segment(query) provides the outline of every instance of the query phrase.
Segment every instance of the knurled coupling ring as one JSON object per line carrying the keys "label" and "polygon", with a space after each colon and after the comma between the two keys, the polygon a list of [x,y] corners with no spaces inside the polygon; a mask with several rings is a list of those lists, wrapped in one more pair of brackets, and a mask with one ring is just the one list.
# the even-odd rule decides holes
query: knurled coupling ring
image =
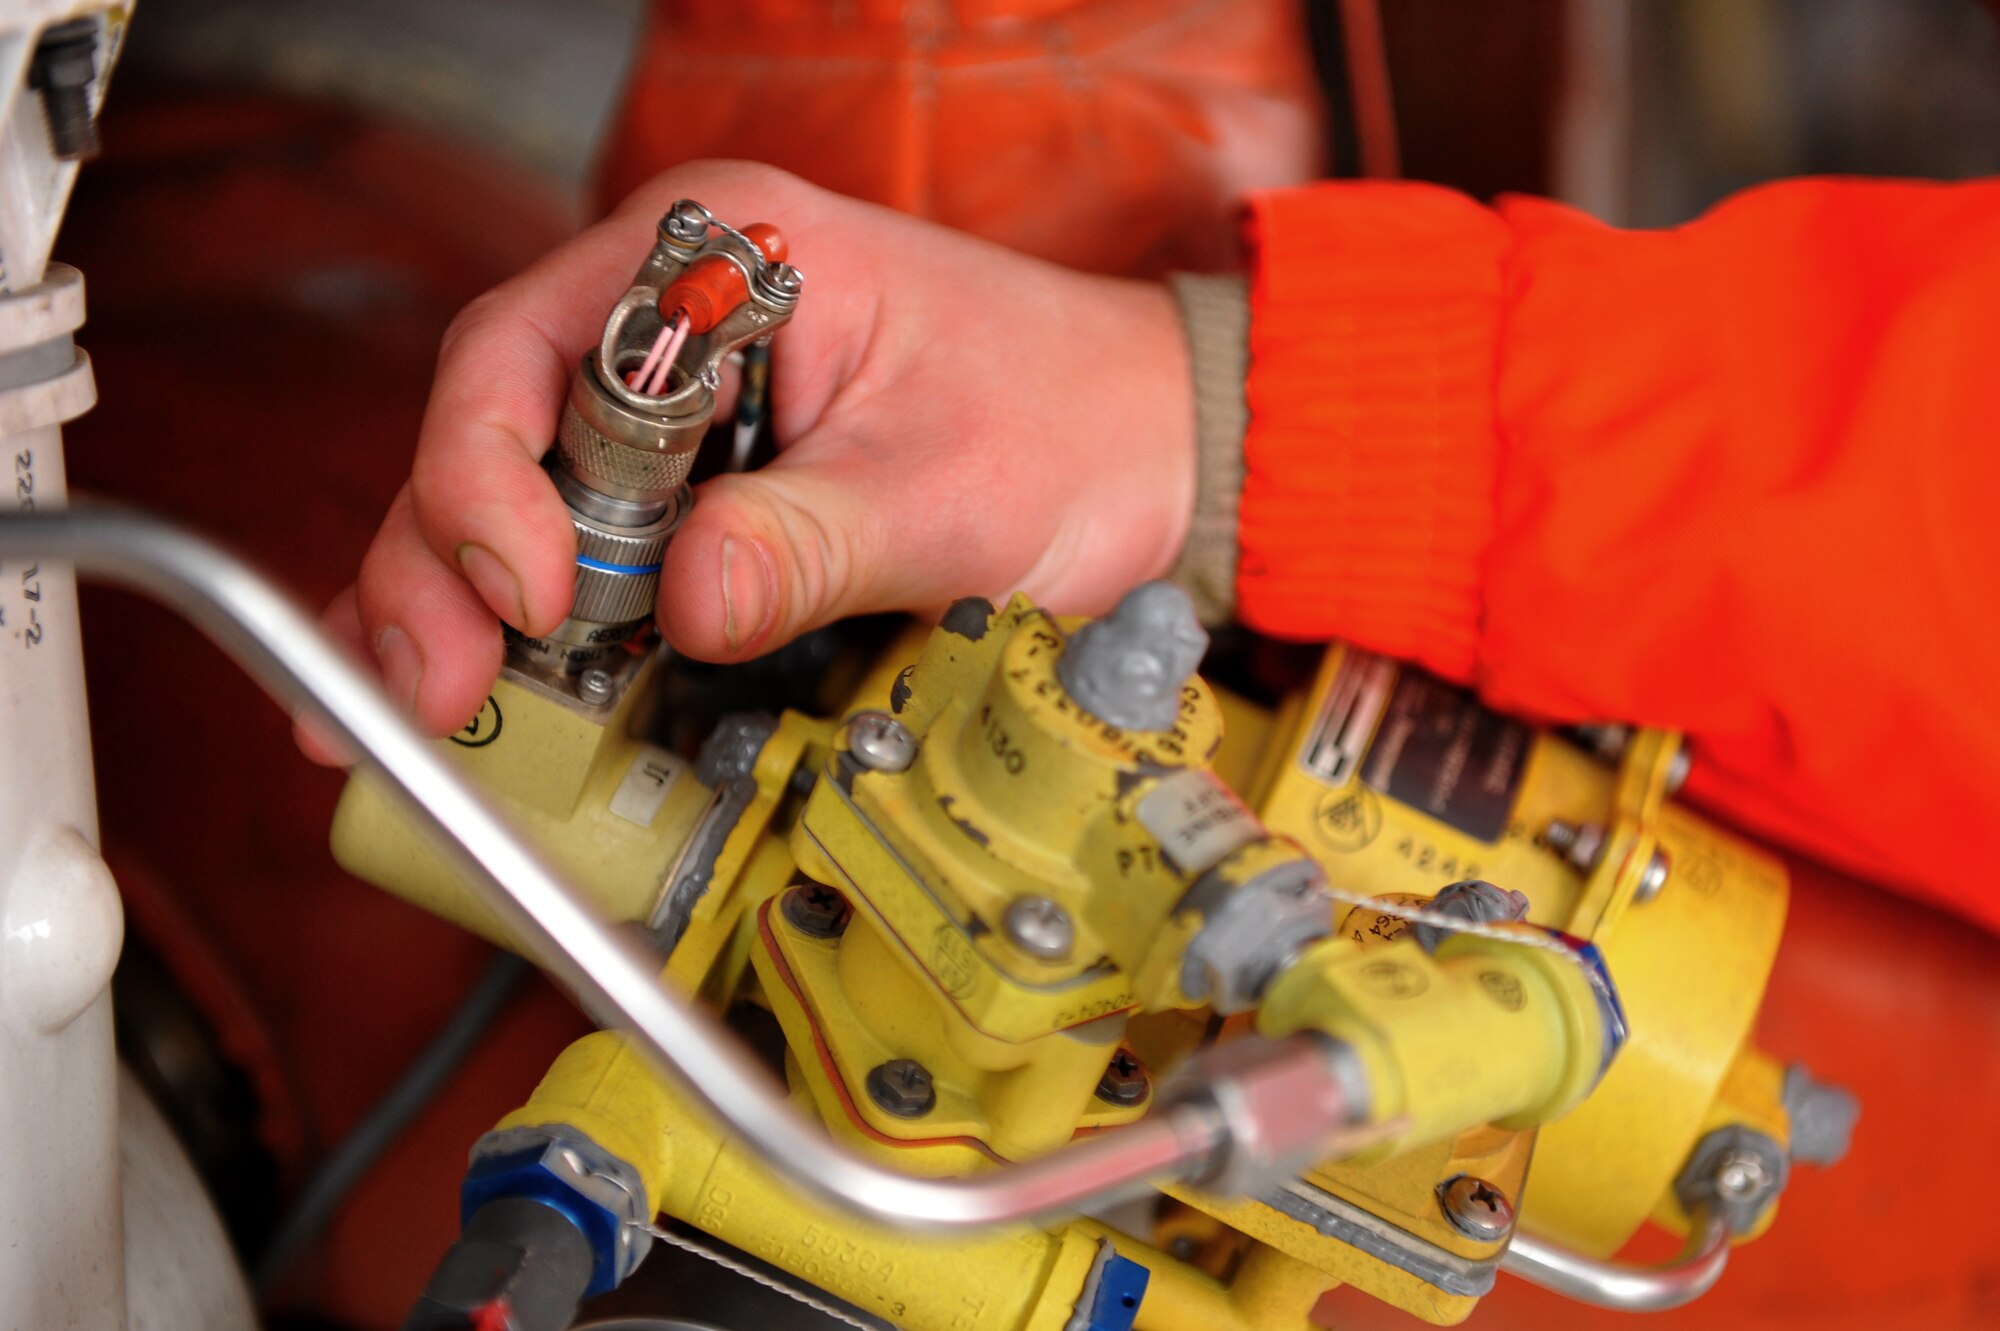
{"label": "knurled coupling ring", "polygon": [[570,620],[602,625],[625,624],[653,614],[661,564],[668,539],[685,509],[675,504],[659,520],[642,528],[622,528],[600,525],[573,510],[571,516],[577,539],[577,578]]}

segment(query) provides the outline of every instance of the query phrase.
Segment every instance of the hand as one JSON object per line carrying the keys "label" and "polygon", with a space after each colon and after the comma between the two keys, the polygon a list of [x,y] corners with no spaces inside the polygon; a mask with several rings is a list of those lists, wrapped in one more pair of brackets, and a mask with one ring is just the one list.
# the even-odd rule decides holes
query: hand
{"label": "hand", "polygon": [[500,620],[540,635],[565,618],[574,580],[574,537],[563,505],[537,460],[551,441],[572,372],[652,242],[656,219],[676,197],[695,197],[725,221],[777,223],[807,281],[797,315],[773,340],[772,422],[781,452],[765,469],[708,480],[665,556],[657,622],[674,648],[705,661],[742,661],[840,616],[891,609],[934,610],[963,595],[1026,591],[1059,612],[1101,611],[1132,585],[1168,571],[1184,541],[1194,497],[1193,407],[1183,332],[1168,292],[1148,284],[1078,274],[915,219],[828,193],[767,167],[709,162],[675,169],[643,187],[612,216],[466,308],[446,334],[410,480],[393,504],[352,588],[328,608],[328,627],[372,649],[391,693],[428,733],[449,734],[477,710],[501,665]]}

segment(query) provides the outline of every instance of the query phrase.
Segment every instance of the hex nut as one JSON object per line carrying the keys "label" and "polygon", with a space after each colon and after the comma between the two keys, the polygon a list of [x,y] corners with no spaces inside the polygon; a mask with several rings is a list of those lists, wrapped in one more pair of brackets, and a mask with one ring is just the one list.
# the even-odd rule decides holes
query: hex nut
{"label": "hex nut", "polygon": [[923,1065],[912,1059],[894,1059],[879,1065],[867,1073],[866,1086],[871,1099],[883,1111],[899,1118],[914,1119],[926,1115],[935,1107],[936,1094],[931,1075]]}

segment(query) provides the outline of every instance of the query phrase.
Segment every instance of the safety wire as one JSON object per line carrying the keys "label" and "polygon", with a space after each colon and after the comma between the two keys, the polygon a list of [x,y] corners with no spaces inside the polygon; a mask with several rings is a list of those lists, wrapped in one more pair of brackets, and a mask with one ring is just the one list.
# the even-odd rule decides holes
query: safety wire
{"label": "safety wire", "polygon": [[1594,982],[1594,974],[1588,962],[1574,949],[1536,927],[1508,928],[1476,922],[1418,905],[1395,902],[1379,896],[1366,896],[1329,886],[1326,893],[1336,902],[1358,909],[1370,911],[1417,924],[1429,925],[1444,931],[1470,935],[1494,941],[1545,950],[1568,960]]}
{"label": "safety wire", "polygon": [[653,1223],[641,1223],[634,1226],[669,1246],[706,1260],[758,1285],[778,1293],[808,1308],[858,1331],[898,1331],[894,1325],[880,1319],[860,1317],[836,1307],[778,1279],[696,1241],[670,1231]]}

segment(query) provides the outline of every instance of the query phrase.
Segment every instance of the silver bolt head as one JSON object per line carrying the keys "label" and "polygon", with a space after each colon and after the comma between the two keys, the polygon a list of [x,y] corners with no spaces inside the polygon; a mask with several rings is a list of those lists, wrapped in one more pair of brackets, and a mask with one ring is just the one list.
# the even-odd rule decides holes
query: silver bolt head
{"label": "silver bolt head", "polygon": [[1644,869],[1634,895],[1635,903],[1645,904],[1657,897],[1668,881],[1671,869],[1671,859],[1664,851],[1655,849]]}
{"label": "silver bolt head", "polygon": [[1453,1226],[1468,1237],[1484,1242],[1498,1242],[1512,1232],[1514,1224],[1514,1208],[1506,1195],[1490,1183],[1471,1175],[1460,1175],[1448,1181],[1440,1189],[1441,1210]]}
{"label": "silver bolt head", "polygon": [[660,229],[665,235],[685,244],[698,244],[706,238],[712,219],[707,209],[694,200],[683,199],[676,202],[662,220]]}
{"label": "silver bolt head", "polygon": [[765,280],[774,292],[789,297],[797,296],[803,289],[803,274],[794,266],[788,263],[780,262],[769,266],[765,272]]}
{"label": "silver bolt head", "polygon": [[906,771],[914,761],[917,749],[916,740],[902,724],[886,713],[874,711],[856,713],[847,723],[846,736],[849,752],[860,765],[868,770],[893,774]]}
{"label": "silver bolt head", "polygon": [[1074,947],[1074,925],[1068,913],[1058,904],[1044,897],[1030,896],[1016,899],[1010,903],[1003,918],[1003,928],[1010,942],[1023,951],[1042,960],[1057,961],[1067,958]]}
{"label": "silver bolt head", "polygon": [[588,703],[600,704],[610,699],[614,689],[614,681],[610,672],[600,667],[592,667],[581,672],[577,679],[577,691],[579,698]]}

